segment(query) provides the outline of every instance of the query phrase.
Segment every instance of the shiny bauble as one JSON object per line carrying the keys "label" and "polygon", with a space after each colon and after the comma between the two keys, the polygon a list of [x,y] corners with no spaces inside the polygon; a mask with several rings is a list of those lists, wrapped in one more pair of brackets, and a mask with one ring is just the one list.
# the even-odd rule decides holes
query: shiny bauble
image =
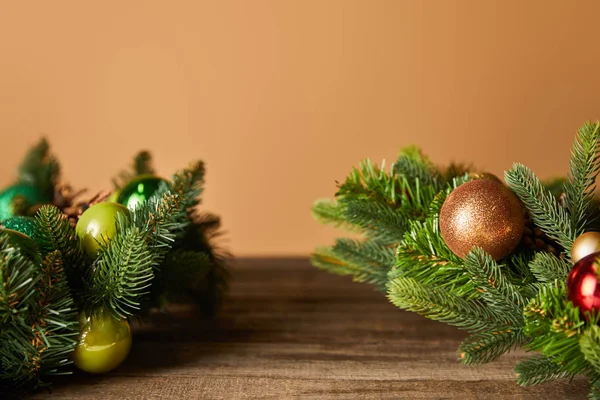
{"label": "shiny bauble", "polygon": [[34,218],[30,217],[20,216],[9,218],[3,221],[1,225],[5,228],[20,232],[33,239],[35,234],[35,222]]}
{"label": "shiny bauble", "polygon": [[128,208],[132,210],[155,194],[162,185],[167,183],[167,181],[159,177],[152,175],[142,175],[135,178],[124,187],[120,191],[118,198],[118,203],[125,205]]}
{"label": "shiny bauble", "polygon": [[17,184],[5,188],[0,194],[0,222],[15,215],[15,206],[19,201],[25,208],[40,204],[50,203],[52,199],[47,198],[36,186],[25,184]]}
{"label": "shiny bauble", "polygon": [[446,244],[454,254],[462,258],[466,255],[476,246],[481,248],[495,260],[503,259],[511,253],[519,243],[523,234],[525,225],[525,213],[523,205],[514,193],[503,184],[494,180],[484,179],[479,179],[464,183],[451,192],[443,204],[440,214],[440,232]]}
{"label": "shiny bauble", "polygon": [[567,279],[567,297],[573,304],[579,308],[583,316],[588,312],[596,314],[600,308],[600,286],[598,280],[598,268],[600,265],[600,251],[586,256],[580,259],[573,267]]}
{"label": "shiny bauble", "polygon": [[571,259],[574,264],[586,256],[593,253],[600,252],[600,232],[587,232],[578,236],[573,243],[571,250]]}
{"label": "shiny bauble", "polygon": [[101,202],[90,207],[80,216],[76,226],[76,232],[81,241],[83,248],[87,255],[95,259],[101,248],[101,244],[108,245],[111,239],[116,233],[116,225],[118,215],[129,216],[129,210],[121,204],[109,202]]}
{"label": "shiny bauble", "polygon": [[108,372],[119,366],[126,358],[130,350],[132,342],[131,328],[127,320],[121,319],[115,319],[106,309],[102,309],[89,316],[84,313],[80,314],[80,336],[72,357],[75,365],[80,369],[86,372],[96,374]]}
{"label": "shiny bauble", "polygon": [[470,179],[475,180],[481,179],[486,180],[490,180],[495,181],[503,184],[502,180],[495,175],[491,173],[487,172],[472,172],[468,174]]}

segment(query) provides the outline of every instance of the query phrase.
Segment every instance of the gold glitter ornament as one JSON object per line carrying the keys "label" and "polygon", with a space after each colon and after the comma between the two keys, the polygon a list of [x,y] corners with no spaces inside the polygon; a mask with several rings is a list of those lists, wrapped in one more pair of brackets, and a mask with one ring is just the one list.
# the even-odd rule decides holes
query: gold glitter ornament
{"label": "gold glitter ornament", "polygon": [[491,173],[487,172],[472,172],[470,173],[469,174],[469,178],[473,180],[481,179],[486,180],[492,180],[497,182],[502,183],[502,180],[495,175]]}
{"label": "gold glitter ornament", "polygon": [[586,232],[577,237],[573,243],[571,250],[571,258],[573,263],[577,262],[584,257],[588,255],[593,253],[600,252],[600,232]]}
{"label": "gold glitter ornament", "polygon": [[499,260],[509,255],[519,243],[524,232],[525,220],[525,212],[522,204],[515,194],[503,184],[497,181],[488,179],[477,179],[463,184],[450,193],[443,205],[440,214],[440,232],[447,246],[459,257],[464,257],[476,246],[481,248],[492,256],[493,260]]}

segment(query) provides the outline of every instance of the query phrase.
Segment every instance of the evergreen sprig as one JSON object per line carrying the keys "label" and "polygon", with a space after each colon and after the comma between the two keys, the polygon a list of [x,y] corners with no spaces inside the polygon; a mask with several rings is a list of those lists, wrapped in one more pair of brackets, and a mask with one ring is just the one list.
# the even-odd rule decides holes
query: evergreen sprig
{"label": "evergreen sprig", "polygon": [[58,252],[49,253],[42,262],[22,253],[5,231],[0,231],[0,277],[4,283],[0,288],[0,381],[3,386],[19,386],[27,384],[40,385],[44,376],[66,373],[64,367],[70,364],[69,355],[75,347],[75,340],[78,334],[77,312],[69,290],[63,268],[62,260]]}
{"label": "evergreen sprig", "polygon": [[56,187],[60,174],[60,166],[56,158],[50,152],[50,145],[44,137],[39,143],[30,149],[24,158],[18,169],[18,174],[19,182],[28,184],[36,187],[47,200],[51,200],[54,196]]}
{"label": "evergreen sprig", "polygon": [[395,306],[468,330],[472,334],[460,345],[459,352],[463,363],[474,364],[490,362],[507,352],[522,346],[539,354],[521,361],[515,368],[518,384],[529,385],[582,374],[592,382],[591,398],[600,398],[600,314],[583,313],[567,299],[566,281],[571,268],[570,255],[574,240],[584,231],[600,231],[600,201],[596,195],[595,182],[600,171],[600,122],[587,123],[579,129],[571,154],[568,177],[540,181],[527,166],[516,163],[505,175],[506,183],[523,203],[536,232],[539,228],[546,236],[548,251],[531,251],[525,241],[503,260],[496,261],[482,249],[475,247],[462,259],[451,252],[440,233],[439,216],[442,205],[455,188],[471,179],[481,179],[482,174],[472,174],[472,167],[454,163],[446,168],[437,168],[415,147],[402,150],[390,173],[366,160],[354,169],[338,190],[335,201],[321,200],[314,204],[313,213],[318,220],[360,234],[361,239],[337,239],[332,246],[318,248],[310,260],[314,265],[333,273],[352,276],[355,280],[386,288],[388,298]]}
{"label": "evergreen sprig", "polygon": [[[220,236],[220,219],[213,214],[197,212],[203,187],[205,168],[200,160],[174,175],[173,180],[162,185],[155,195],[140,204],[127,215],[119,214],[115,220],[116,235],[100,241],[100,251],[94,259],[85,254],[74,226],[78,216],[102,197],[95,197],[90,204],[66,204],[57,191],[60,170],[57,161],[50,153],[48,143],[43,140],[29,151],[19,169],[19,183],[31,185],[47,197],[43,204],[22,204],[24,213],[35,214],[31,238],[0,226],[0,336],[0,385],[13,389],[25,386],[46,384],[47,376],[72,372],[68,367],[79,336],[79,316],[82,311],[88,314],[99,312],[108,317],[133,319],[147,313],[151,307],[162,307],[171,302],[192,301],[206,314],[214,314],[227,290],[229,254],[215,243]],[[129,170],[122,173],[115,181],[117,191],[133,178],[155,174],[150,154],[144,151],[136,155]],[[54,198],[56,205],[47,204]]]}

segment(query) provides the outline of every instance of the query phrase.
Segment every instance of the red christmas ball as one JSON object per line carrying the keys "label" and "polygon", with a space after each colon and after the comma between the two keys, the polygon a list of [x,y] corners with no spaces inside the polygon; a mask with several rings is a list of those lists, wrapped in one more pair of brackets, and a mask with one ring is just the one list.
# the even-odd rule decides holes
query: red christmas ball
{"label": "red christmas ball", "polygon": [[600,287],[598,274],[600,265],[600,252],[596,252],[580,259],[573,267],[567,280],[567,296],[570,301],[579,308],[582,313],[587,312],[592,312],[597,313],[600,309]]}

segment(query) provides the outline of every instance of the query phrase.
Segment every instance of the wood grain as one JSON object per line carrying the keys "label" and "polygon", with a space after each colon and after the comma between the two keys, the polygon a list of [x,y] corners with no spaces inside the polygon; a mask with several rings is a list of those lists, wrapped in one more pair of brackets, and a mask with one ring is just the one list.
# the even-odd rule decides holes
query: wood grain
{"label": "wood grain", "polygon": [[50,393],[38,393],[28,397],[34,399],[189,399],[308,398],[330,399],[367,398],[439,398],[490,399],[517,398],[540,399],[585,398],[588,390],[586,380],[560,381],[531,388],[522,388],[515,384],[512,369],[516,361],[525,355],[522,351],[514,352],[491,364],[473,367],[459,365],[455,351],[465,334],[458,330],[397,309],[388,302],[383,294],[375,291],[369,286],[352,282],[347,278],[330,275],[311,267],[306,260],[288,259],[246,259],[236,263],[230,296],[218,319],[214,321],[203,320],[189,307],[174,308],[170,314],[155,314],[146,325],[137,327],[131,355],[121,367],[109,374],[101,376],[78,374],[59,380]]}

